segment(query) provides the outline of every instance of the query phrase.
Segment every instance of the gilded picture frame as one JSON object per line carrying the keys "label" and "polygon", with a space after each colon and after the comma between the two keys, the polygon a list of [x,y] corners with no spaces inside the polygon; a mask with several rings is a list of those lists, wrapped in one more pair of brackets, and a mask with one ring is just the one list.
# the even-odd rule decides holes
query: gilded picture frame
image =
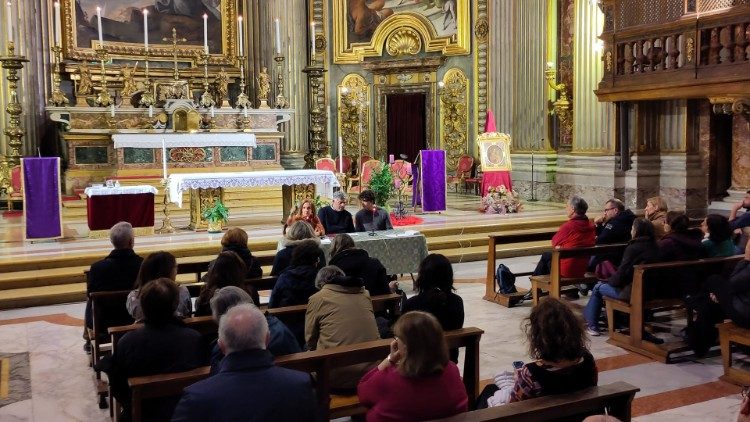
{"label": "gilded picture frame", "polygon": [[510,151],[511,137],[506,134],[493,132],[481,134],[477,139],[477,143],[480,154],[481,167],[483,171],[512,171]]}
{"label": "gilded picture frame", "polygon": [[[385,8],[378,2],[369,3],[365,0],[333,0],[333,59],[336,64],[349,64],[361,62],[365,57],[380,57],[384,52],[386,41],[399,43],[388,39],[397,31],[402,30],[406,27],[413,29],[420,35],[424,52],[439,52],[448,56],[469,54],[471,50],[471,6],[469,0],[404,0],[401,5],[392,8]],[[411,51],[412,56],[419,51]]]}
{"label": "gilded picture frame", "polygon": [[[105,49],[112,59],[136,60],[144,56],[143,9],[149,10],[149,53],[152,60],[173,60],[172,27],[177,28],[177,37],[187,39],[177,45],[177,61],[195,63],[203,49],[203,14],[208,15],[208,40],[210,57],[209,64],[235,67],[236,63],[237,19],[237,0],[208,0],[188,2],[178,2],[174,0],[131,0],[127,2],[107,2],[102,11],[102,24]],[[61,0],[63,54],[65,59],[93,61],[97,59],[95,49],[99,47],[96,7],[101,4],[101,0]]]}

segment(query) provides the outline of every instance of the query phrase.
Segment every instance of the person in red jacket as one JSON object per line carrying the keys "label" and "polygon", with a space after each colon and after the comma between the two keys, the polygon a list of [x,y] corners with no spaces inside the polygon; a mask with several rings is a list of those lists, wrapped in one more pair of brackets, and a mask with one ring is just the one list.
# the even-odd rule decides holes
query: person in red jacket
{"label": "person in red jacket", "polygon": [[[588,204],[584,199],[578,196],[572,196],[566,204],[566,213],[569,220],[560,226],[557,232],[553,237],[551,243],[554,248],[569,248],[594,246],[596,236],[595,227],[586,215]],[[589,257],[571,258],[562,259],[560,263],[561,277],[581,277],[586,273]],[[545,275],[550,274],[552,252],[544,252],[541,257],[532,275]],[[530,291],[523,299],[532,299]]]}

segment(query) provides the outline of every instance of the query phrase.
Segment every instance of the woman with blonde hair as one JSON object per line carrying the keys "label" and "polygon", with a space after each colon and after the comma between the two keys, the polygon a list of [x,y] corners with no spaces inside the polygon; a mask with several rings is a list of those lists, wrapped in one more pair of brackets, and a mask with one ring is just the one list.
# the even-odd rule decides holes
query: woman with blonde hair
{"label": "woman with blonde hair", "polygon": [[[293,249],[304,240],[311,239],[320,245],[320,240],[316,235],[311,225],[303,221],[296,221],[290,226],[286,232],[283,240],[284,248],[277,251],[276,255],[274,259],[270,276],[277,276],[285,270],[290,264]],[[320,266],[326,266],[325,255],[321,248],[320,255]]]}
{"label": "woman with blonde hair", "polygon": [[295,221],[304,221],[311,225],[316,236],[320,236],[325,235],[325,230],[316,213],[315,206],[312,199],[304,199],[295,214],[289,216],[286,223],[287,227],[291,226]]}
{"label": "woman with blonde hair", "polygon": [[666,202],[663,198],[656,196],[658,197],[652,197],[647,199],[645,209],[644,207],[645,217],[654,224],[655,233],[657,240],[662,238],[666,234],[665,228],[666,218],[668,210],[668,206]]}
{"label": "woman with blonde hair", "polygon": [[366,417],[368,421],[404,420],[428,420],[444,418],[467,411],[468,398],[456,364],[450,361],[443,330],[435,317],[426,312],[414,311],[402,315],[394,326],[394,339],[391,344],[390,353],[379,365],[368,372],[360,381],[358,388],[358,394],[361,404],[368,408]]}

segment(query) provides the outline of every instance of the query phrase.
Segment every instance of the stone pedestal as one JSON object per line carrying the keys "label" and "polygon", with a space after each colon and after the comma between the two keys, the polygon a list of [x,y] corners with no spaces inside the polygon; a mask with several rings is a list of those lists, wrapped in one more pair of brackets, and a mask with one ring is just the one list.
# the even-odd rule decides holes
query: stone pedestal
{"label": "stone pedestal", "polygon": [[625,196],[625,186],[623,173],[617,170],[616,157],[610,156],[558,155],[558,164],[556,172],[556,183],[553,187],[553,200],[564,203],[570,196],[575,194],[584,198],[589,204],[589,215],[594,215],[601,212],[607,200],[615,196],[621,198]]}
{"label": "stone pedestal", "polygon": [[305,153],[298,151],[284,151],[282,150],[280,158],[281,164],[284,169],[303,169],[305,166]]}
{"label": "stone pedestal", "polygon": [[[557,167],[557,154],[544,152],[545,153],[533,153],[533,167],[532,164],[532,155],[528,153],[511,154],[512,166],[512,175],[513,189],[517,191],[525,201],[532,198],[532,188],[534,198],[541,201],[554,201],[552,187],[555,181],[555,175]],[[533,181],[532,178],[532,166],[533,168]]]}

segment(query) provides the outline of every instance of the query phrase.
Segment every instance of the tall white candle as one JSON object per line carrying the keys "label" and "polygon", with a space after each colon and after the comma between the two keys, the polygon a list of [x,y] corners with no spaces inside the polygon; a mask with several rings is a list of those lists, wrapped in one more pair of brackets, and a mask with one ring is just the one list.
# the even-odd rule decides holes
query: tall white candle
{"label": "tall white candle", "polygon": [[144,8],[143,12],[144,26],[144,43],[145,51],[147,51],[147,53],[149,49],[148,28],[148,10]]}
{"label": "tall white candle", "polygon": [[207,23],[208,15],[204,13],[203,18],[204,39],[204,53],[207,54],[209,53],[208,44],[208,32]]}
{"label": "tall white candle", "polygon": [[248,118],[248,111],[247,107],[244,107],[243,109],[244,117],[247,118]]}
{"label": "tall white candle", "polygon": [[339,166],[339,171],[343,173],[343,140],[341,136],[339,136],[338,141],[338,146]]}
{"label": "tall white candle", "polygon": [[238,35],[239,55],[242,56],[243,54],[243,20],[242,16],[238,16]]}
{"label": "tall white candle", "polygon": [[8,43],[13,41],[12,20],[12,15],[11,2],[9,1],[7,2],[6,3],[6,19],[7,35],[7,39]]}
{"label": "tall white candle", "polygon": [[310,30],[311,50],[311,59],[314,60],[316,56],[315,37],[315,22],[312,22],[310,26]]}
{"label": "tall white candle", "polygon": [[215,116],[215,109],[213,105],[210,108],[210,114],[213,119]]}
{"label": "tall white candle", "polygon": [[162,143],[163,173],[163,179],[167,180],[167,154],[166,143],[164,138],[162,138]]}
{"label": "tall white candle", "polygon": [[116,105],[112,104],[110,106],[110,113],[111,117],[115,117],[115,106]]}
{"label": "tall white candle", "polygon": [[281,44],[280,25],[280,21],[277,17],[275,20],[275,41],[276,53],[277,55],[281,55]]}
{"label": "tall white candle", "polygon": [[97,6],[96,8],[97,12],[98,35],[100,46],[101,47],[103,47],[103,35],[102,28],[101,11],[101,7]]}
{"label": "tall white candle", "polygon": [[55,45],[60,46],[61,44],[61,23],[60,8],[60,4],[58,0],[54,3],[55,33]]}
{"label": "tall white candle", "polygon": [[149,118],[152,118],[153,116],[153,107],[154,106],[150,105],[148,110],[148,114]]}

